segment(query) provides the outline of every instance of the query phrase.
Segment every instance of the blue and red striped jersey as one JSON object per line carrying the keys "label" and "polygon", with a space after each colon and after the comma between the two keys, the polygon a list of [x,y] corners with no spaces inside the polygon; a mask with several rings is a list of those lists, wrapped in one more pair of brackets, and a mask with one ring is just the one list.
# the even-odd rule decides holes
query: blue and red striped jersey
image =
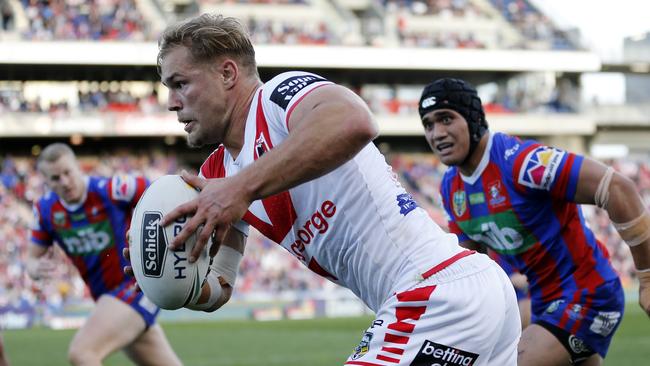
{"label": "blue and red striped jersey", "polygon": [[90,290],[92,296],[96,299],[102,294],[112,290],[124,282],[132,279],[123,275],[123,267],[128,264],[122,255],[122,249],[126,247],[126,233],[130,223],[132,211],[149,182],[144,177],[116,176],[111,178],[101,177],[88,177],[86,181],[87,187],[86,196],[82,203],[71,206],[62,202],[56,193],[49,191],[34,206],[34,221],[31,237],[35,245],[50,246],[55,242],[61,247],[76,267]]}
{"label": "blue and red striped jersey", "polygon": [[514,268],[528,277],[532,301],[546,302],[564,295],[570,298],[581,290],[586,289],[591,292],[598,286],[617,277],[609,261],[607,250],[596,238],[585,222],[580,206],[572,202],[575,194],[583,157],[566,151],[543,145],[531,140],[525,141],[500,133],[490,134],[486,150],[473,176],[463,176],[456,167],[452,167],[445,173],[441,187],[441,193],[445,210],[448,216],[450,230],[459,236],[459,242],[472,241],[480,243],[495,251]]}

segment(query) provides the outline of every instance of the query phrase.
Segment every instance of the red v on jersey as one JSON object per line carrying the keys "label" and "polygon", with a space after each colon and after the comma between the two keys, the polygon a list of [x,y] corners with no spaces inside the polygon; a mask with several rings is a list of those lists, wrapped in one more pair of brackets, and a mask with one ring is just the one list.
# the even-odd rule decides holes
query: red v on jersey
{"label": "red v on jersey", "polygon": [[[256,228],[264,235],[277,243],[281,243],[291,229],[297,217],[289,192],[285,191],[261,200],[271,224],[265,222],[254,215],[250,210],[245,213],[243,220]],[[256,160],[269,150],[273,148],[273,144],[269,133],[268,124],[265,117],[262,105],[262,90],[258,94],[257,103],[256,124],[254,154],[254,159]]]}

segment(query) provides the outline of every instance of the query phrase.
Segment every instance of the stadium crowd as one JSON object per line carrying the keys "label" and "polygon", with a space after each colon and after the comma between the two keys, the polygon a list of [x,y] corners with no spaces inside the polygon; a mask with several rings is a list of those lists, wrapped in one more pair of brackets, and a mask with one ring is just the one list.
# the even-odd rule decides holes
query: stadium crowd
{"label": "stadium crowd", "polygon": [[[159,83],[147,82],[146,91],[132,87],[128,82],[101,82],[94,81],[83,84],[76,84],[74,93],[63,95],[46,90],[48,86],[43,84],[38,91],[33,89],[29,94],[25,92],[27,81],[19,85],[0,85],[0,112],[17,112],[46,113],[63,116],[89,112],[103,112],[152,113],[165,111],[164,102],[158,95]],[[529,112],[574,113],[579,110],[578,90],[568,80],[560,79],[555,87],[543,87],[527,88],[525,82],[515,87],[505,87],[483,99],[489,102],[484,106],[487,113],[525,113]],[[356,88],[352,87],[368,104],[375,114],[401,115],[415,115],[417,111],[417,103],[422,85],[404,85],[366,84]],[[61,84],[52,82],[52,90]],[[48,98],[43,97],[53,95]]]}
{"label": "stadium crowd", "polygon": [[[326,16],[327,12],[319,8],[317,12],[323,14],[319,21],[302,21],[285,14],[280,18],[274,16],[262,17],[251,14],[244,17],[255,44],[322,45],[358,45],[452,48],[471,48],[506,47],[540,49],[576,49],[564,33],[556,28],[549,19],[527,1],[521,0],[491,0],[492,11],[484,5],[471,0],[431,0],[423,1],[401,0],[381,0],[374,3],[373,7],[386,15],[395,14],[397,22],[383,22],[378,18],[370,20],[371,27],[362,27],[358,32],[353,25],[357,21],[367,22],[370,18],[346,19],[347,27],[330,27],[331,21]],[[87,1],[39,0],[19,0],[24,9],[16,15],[7,0],[0,0],[0,32],[16,32],[17,17],[21,17],[21,22],[26,24],[18,30],[22,39],[42,41],[62,40],[137,41],[151,41],[157,38],[157,30],[151,25],[155,22],[147,17],[168,18],[186,16],[187,14],[153,14],[142,11],[136,0],[99,0]],[[493,21],[500,17],[519,32],[523,41],[518,44],[485,43],[477,37],[478,31],[460,33],[456,30],[444,27],[433,27],[429,29],[410,29],[408,20],[419,17],[431,17],[468,23],[467,29],[474,29],[471,25],[477,20]],[[307,7],[316,7],[324,5],[304,0],[197,0],[184,7],[198,11],[218,9],[218,5],[244,5],[258,7],[286,5],[299,5]],[[486,30],[481,30],[481,35],[484,39]],[[157,8],[165,8],[161,2]],[[503,38],[495,34],[493,39]]]}
{"label": "stadium crowd", "polygon": [[[31,202],[43,192],[43,181],[35,169],[35,160],[30,157],[17,157],[6,155],[1,159],[0,182],[0,276],[0,314],[7,311],[29,313],[34,321],[47,324],[51,317],[79,306],[92,303],[89,294],[71,263],[67,262],[62,252],[55,253],[68,265],[60,267],[55,277],[46,281],[33,282],[25,272],[26,249],[29,239],[29,229],[32,219]],[[300,297],[313,292],[336,290],[335,285],[307,270],[280,247],[252,230],[240,271],[236,294],[241,299],[282,297],[288,293]],[[394,153],[388,155],[388,159],[406,188],[439,225],[446,227],[446,218],[439,205],[438,190],[445,168],[434,155],[426,153]],[[93,156],[79,156],[82,167],[87,173],[105,175],[135,173],[154,179],[162,175],[177,173],[181,168],[192,172],[192,167],[184,165],[175,154],[158,151],[144,153],[126,149]],[[634,269],[629,250],[610,224],[605,212],[590,206],[585,208],[585,216],[599,239],[607,246],[615,269],[620,273],[624,285],[628,286],[633,282]],[[650,206],[650,163],[639,161],[610,161],[617,170],[635,181],[646,203]]]}
{"label": "stadium crowd", "polygon": [[536,8],[528,0],[489,0],[492,4],[502,15],[511,24],[524,36],[526,42],[520,45],[522,48],[547,49],[575,49],[575,45],[571,42],[566,34],[558,29],[552,24],[551,20]]}
{"label": "stadium crowd", "polygon": [[163,111],[164,107],[159,101],[157,92],[152,83],[151,91],[146,93],[135,93],[127,88],[120,88],[117,83],[112,83],[117,87],[109,87],[110,83],[90,82],[90,87],[78,88],[74,96],[63,96],[59,95],[45,100],[43,96],[49,93],[37,93],[37,96],[27,97],[24,91],[24,85],[20,87],[0,87],[0,112],[17,112],[46,113],[54,115],[64,115],[89,112],[138,112],[149,113]]}
{"label": "stadium crowd", "polygon": [[154,39],[156,35],[151,31],[147,22],[137,7],[137,2],[133,0],[112,0],[78,1],[51,0],[47,1],[37,0],[22,0],[25,14],[29,24],[28,30],[22,34],[26,39],[43,41],[60,40],[125,40],[138,41]]}

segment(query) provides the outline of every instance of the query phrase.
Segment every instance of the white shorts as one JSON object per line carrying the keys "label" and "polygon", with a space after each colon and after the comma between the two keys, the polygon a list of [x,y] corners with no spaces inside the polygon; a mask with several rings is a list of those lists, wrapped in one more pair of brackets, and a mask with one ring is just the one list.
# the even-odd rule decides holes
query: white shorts
{"label": "white shorts", "polygon": [[424,280],[396,293],[383,304],[371,326],[364,333],[361,341],[344,365],[377,366],[400,365],[423,366],[466,366],[491,365],[500,366],[517,365],[517,346],[521,333],[521,324],[515,291],[508,277],[499,266],[485,255],[477,253],[452,260],[435,267],[439,271]]}

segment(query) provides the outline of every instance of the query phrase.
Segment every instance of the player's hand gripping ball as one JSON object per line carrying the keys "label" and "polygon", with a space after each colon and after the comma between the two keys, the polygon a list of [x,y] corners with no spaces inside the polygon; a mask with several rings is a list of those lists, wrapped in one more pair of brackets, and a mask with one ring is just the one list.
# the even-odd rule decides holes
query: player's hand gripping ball
{"label": "player's hand gripping ball", "polygon": [[178,175],[166,175],[154,181],[144,193],[133,212],[130,229],[130,256],[132,269],[139,287],[150,300],[161,308],[173,310],[184,306],[200,293],[201,287],[209,269],[210,261],[208,250],[210,242],[195,263],[189,263],[188,258],[199,234],[194,234],[177,250],[168,250],[168,245],[188,221],[190,217],[181,217],[166,227],[162,227],[158,224],[164,216],[178,206],[197,197],[199,192],[187,183]]}

